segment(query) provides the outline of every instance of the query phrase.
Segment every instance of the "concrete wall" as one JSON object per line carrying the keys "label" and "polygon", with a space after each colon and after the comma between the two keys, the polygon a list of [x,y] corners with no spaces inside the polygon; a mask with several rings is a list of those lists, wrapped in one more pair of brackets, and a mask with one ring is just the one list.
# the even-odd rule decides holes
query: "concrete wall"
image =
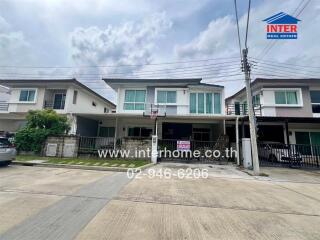
{"label": "concrete wall", "polygon": [[[107,112],[111,112],[111,106],[105,101],[93,94],[78,86],[72,86],[67,87],[64,89],[57,90],[60,88],[55,86],[55,89],[39,87],[40,88],[22,88],[25,89],[35,89],[36,91],[35,101],[33,102],[23,103],[19,101],[20,94],[21,88],[11,88],[11,96],[9,102],[9,112],[27,112],[30,110],[39,110],[43,109],[45,99],[46,100],[53,101],[53,93],[56,92],[66,91],[65,109],[61,110],[56,110],[58,114],[76,113],[91,114],[104,113],[104,109],[106,108]],[[73,104],[73,96],[76,89],[78,91],[77,100],[75,104]]]}
{"label": "concrete wall", "polygon": [[43,155],[47,156],[64,157],[77,157],[78,155],[79,137],[75,136],[51,136],[46,139],[46,140],[43,151]]}

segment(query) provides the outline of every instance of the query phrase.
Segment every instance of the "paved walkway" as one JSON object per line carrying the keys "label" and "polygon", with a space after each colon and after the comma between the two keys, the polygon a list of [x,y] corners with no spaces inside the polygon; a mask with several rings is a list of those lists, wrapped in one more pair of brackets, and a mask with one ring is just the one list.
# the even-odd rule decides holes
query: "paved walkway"
{"label": "paved walkway", "polygon": [[116,196],[120,189],[127,184],[130,180],[126,177],[126,173],[116,173],[112,175],[104,177],[101,179],[85,186],[70,196],[67,196],[61,200],[47,208],[44,209],[33,217],[27,219],[23,222],[12,228],[0,236],[0,240],[15,240],[13,239],[36,240],[40,239],[53,240],[59,239],[62,240],[69,240],[74,238],[96,215],[114,196]]}

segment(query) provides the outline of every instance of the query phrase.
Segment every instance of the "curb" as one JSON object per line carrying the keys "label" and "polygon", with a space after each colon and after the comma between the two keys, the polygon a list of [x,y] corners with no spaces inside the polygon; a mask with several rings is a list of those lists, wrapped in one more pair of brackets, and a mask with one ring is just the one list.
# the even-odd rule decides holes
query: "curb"
{"label": "curb", "polygon": [[143,170],[150,167],[154,165],[154,163],[147,164],[140,167],[134,168],[113,167],[105,167],[93,166],[73,165],[61,164],[41,163],[35,163],[25,162],[13,161],[11,164],[15,165],[28,166],[44,167],[57,168],[76,169],[88,170],[105,171],[128,172],[127,171],[128,169],[132,169],[139,170],[137,169]]}

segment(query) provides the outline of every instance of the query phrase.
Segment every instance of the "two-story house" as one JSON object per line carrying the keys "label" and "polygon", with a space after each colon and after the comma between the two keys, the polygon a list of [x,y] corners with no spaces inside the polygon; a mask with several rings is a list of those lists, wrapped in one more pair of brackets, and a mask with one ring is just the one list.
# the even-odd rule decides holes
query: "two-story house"
{"label": "two-story house", "polygon": [[[202,141],[216,141],[220,136],[225,134],[224,124],[226,119],[231,118],[231,116],[226,116],[224,110],[224,86],[201,83],[201,79],[197,78],[191,79],[118,79],[104,78],[103,80],[112,88],[117,92],[117,108],[115,114],[109,114],[102,119],[100,127],[99,136],[104,136],[119,138],[149,138],[153,134],[157,134],[159,139],[191,140]],[[157,115],[156,119],[152,116],[153,114]]]}
{"label": "two-story house", "polygon": [[[294,144],[307,144],[320,145],[320,79],[273,79],[257,78],[251,83],[254,109],[258,131],[258,139],[261,141],[270,141]],[[244,88],[226,99],[226,113],[230,115],[238,115],[247,116],[247,111],[246,92]],[[249,132],[246,125],[246,132]]]}
{"label": "two-story house", "polygon": [[98,113],[107,113],[115,109],[115,105],[111,102],[95,92],[75,79],[55,79],[37,80],[31,79],[9,80],[1,79],[0,84],[10,89],[10,94],[6,101],[0,105],[0,131],[16,132],[20,128],[25,125],[25,118],[28,110],[54,109],[58,113],[67,116],[71,124],[71,134],[76,134],[88,136],[96,136],[98,129],[99,121],[91,116]]}

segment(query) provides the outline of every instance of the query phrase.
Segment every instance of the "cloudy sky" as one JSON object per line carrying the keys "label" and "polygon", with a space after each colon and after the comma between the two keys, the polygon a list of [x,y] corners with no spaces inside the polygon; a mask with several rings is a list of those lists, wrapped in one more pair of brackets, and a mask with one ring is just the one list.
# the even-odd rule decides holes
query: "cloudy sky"
{"label": "cloudy sky", "polygon": [[[0,0],[0,78],[61,78],[74,76],[99,93],[113,100],[115,95],[113,91],[101,81],[101,77],[202,77],[203,81],[225,85],[227,96],[243,86],[243,76],[240,70],[240,60],[233,0],[160,0],[156,1],[146,0],[22,0]],[[320,35],[320,0],[252,0],[248,43],[249,53],[253,66],[253,76],[266,76],[266,77],[289,75],[314,77],[320,74]],[[262,20],[280,12],[285,12],[301,19],[298,28],[298,40],[284,40],[272,41],[266,39],[265,24]],[[247,0],[238,0],[241,38],[243,46],[246,18]],[[259,58],[266,62],[256,65]],[[296,67],[292,65],[313,67]],[[306,2],[310,3],[303,9]],[[279,66],[277,62],[284,64]]]}

